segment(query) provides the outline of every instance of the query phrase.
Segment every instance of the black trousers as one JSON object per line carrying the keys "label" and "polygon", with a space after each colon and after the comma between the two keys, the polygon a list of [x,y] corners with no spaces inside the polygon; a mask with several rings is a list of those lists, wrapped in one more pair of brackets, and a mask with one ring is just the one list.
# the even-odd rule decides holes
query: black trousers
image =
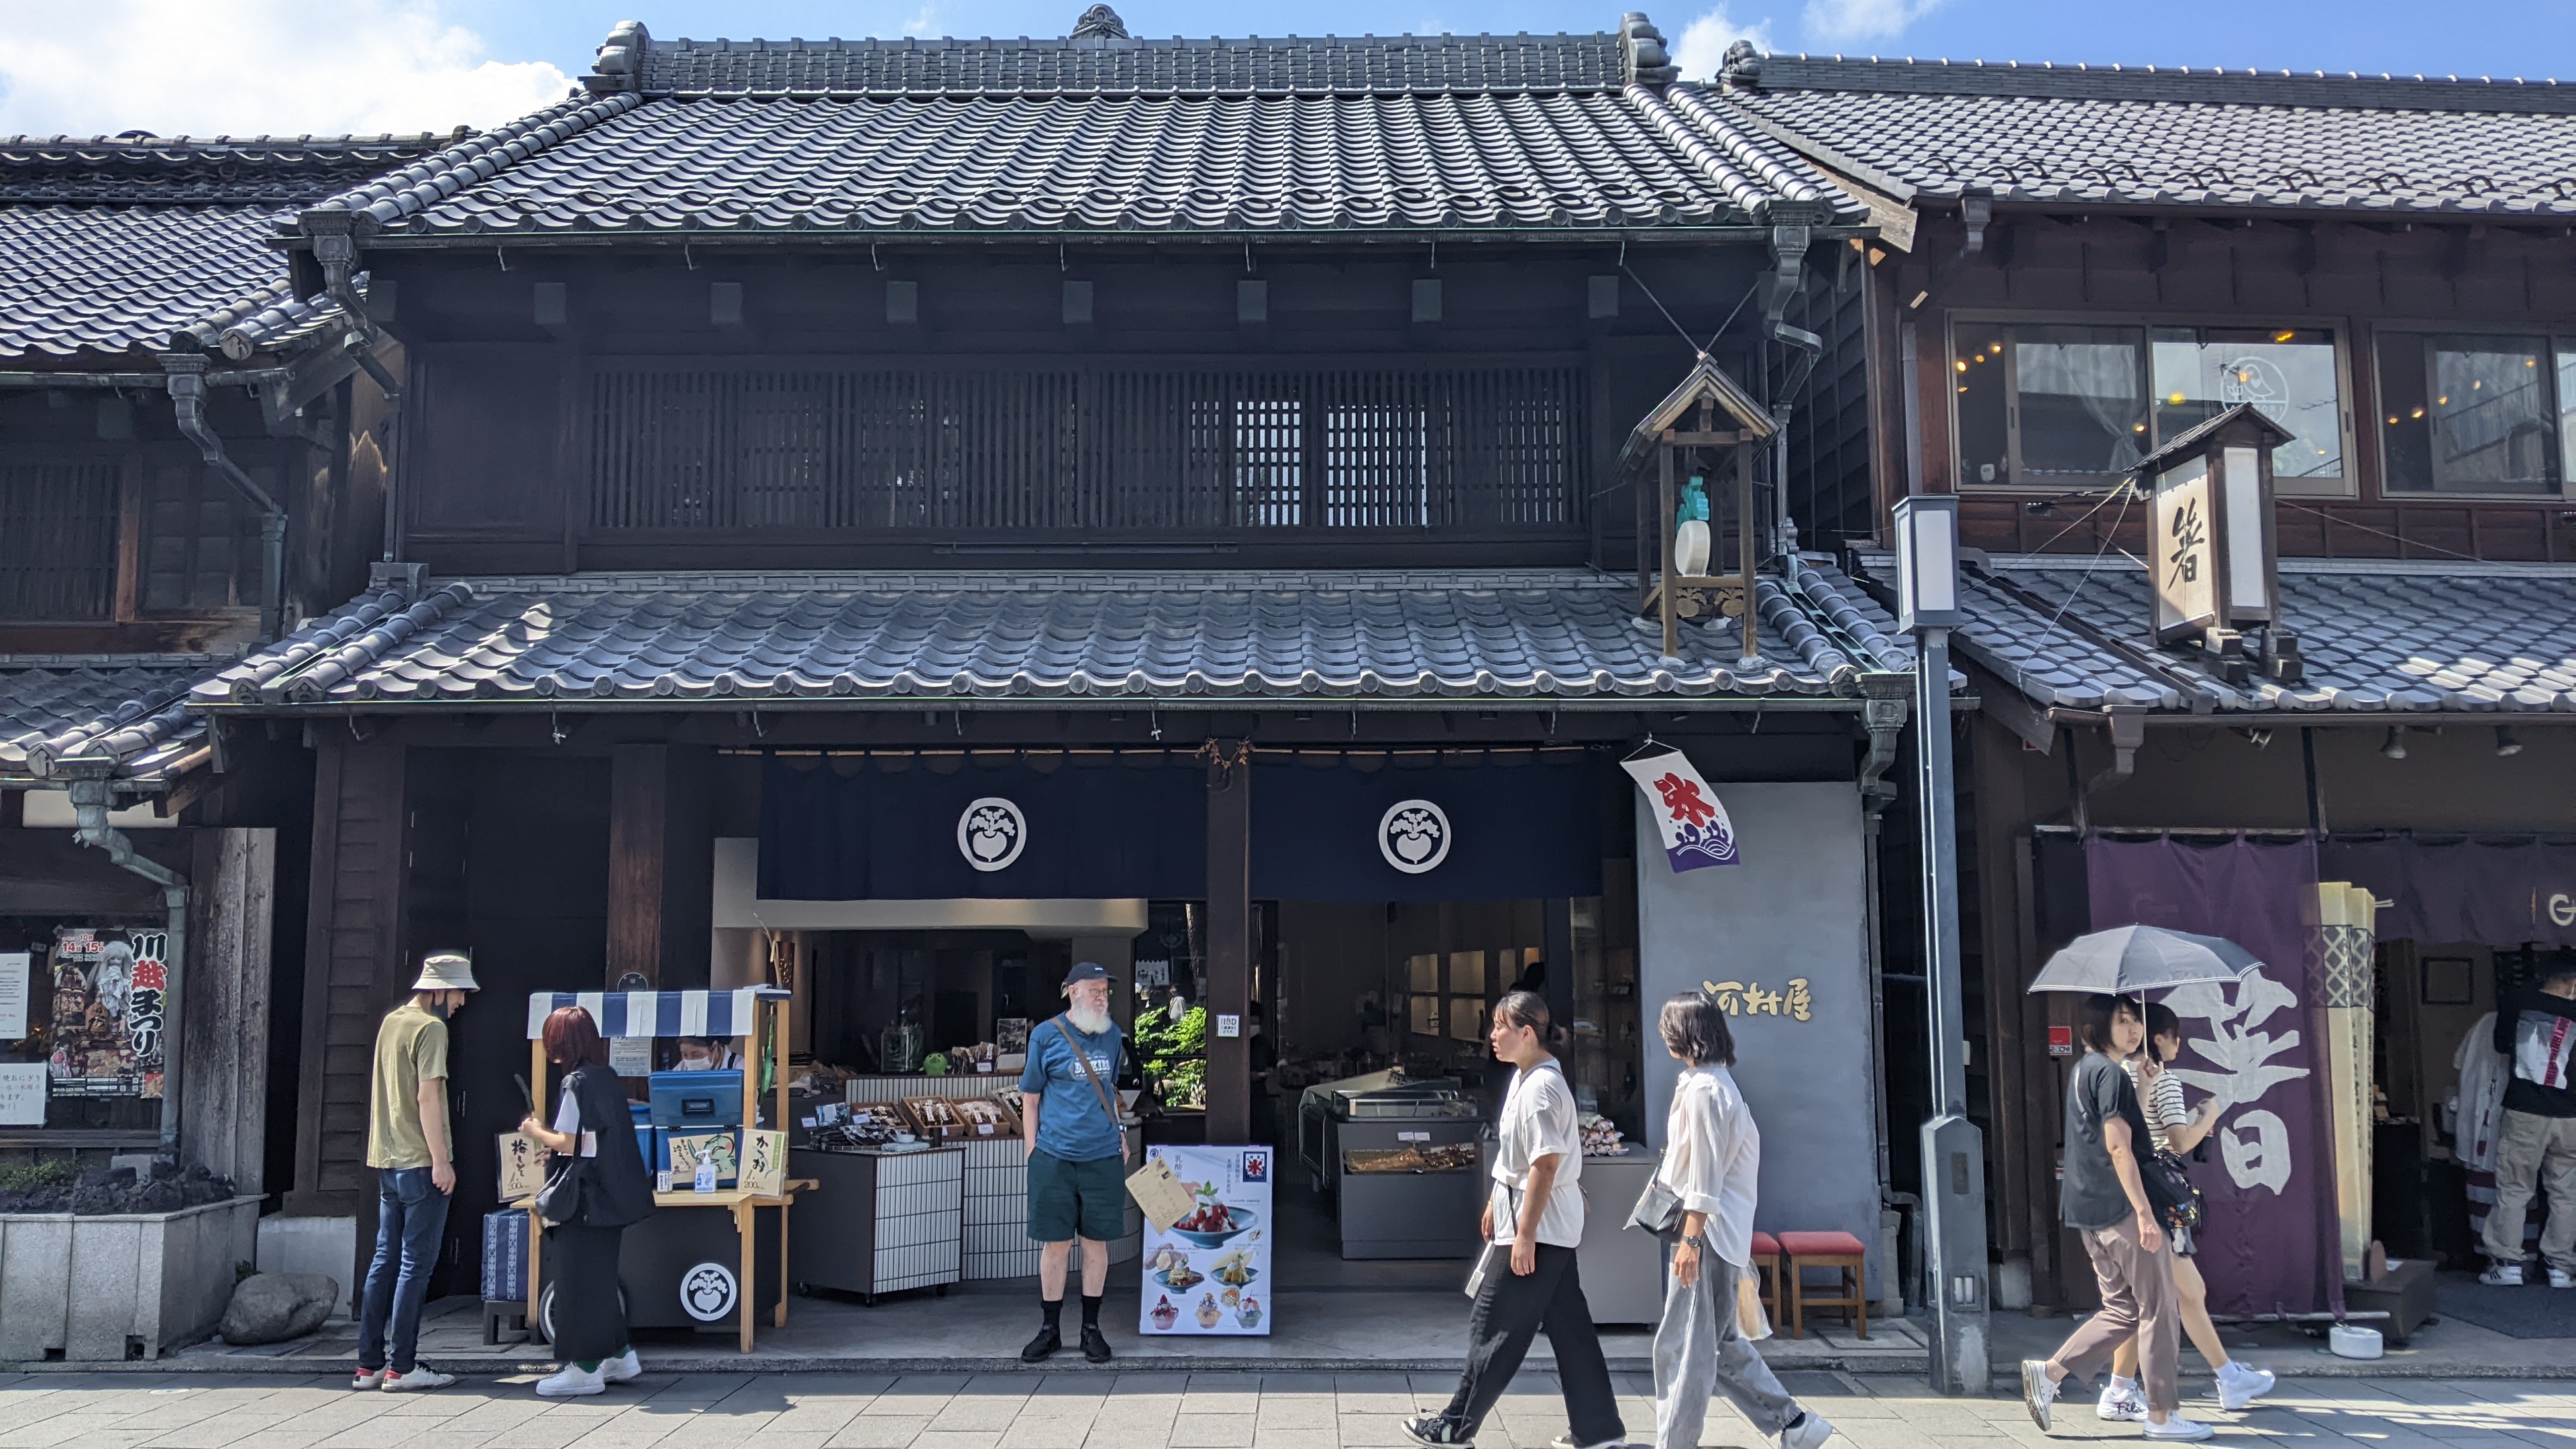
{"label": "black trousers", "polygon": [[1536,1333],[1543,1329],[1551,1341],[1574,1439],[1583,1445],[1617,1441],[1626,1437],[1607,1367],[1579,1280],[1575,1249],[1540,1243],[1535,1249],[1536,1267],[1527,1277],[1513,1274],[1501,1253],[1486,1275],[1471,1311],[1467,1368],[1444,1416],[1458,1426],[1462,1437],[1473,1436],[1515,1375]]}
{"label": "black trousers", "polygon": [[552,1309],[555,1330],[554,1351],[559,1362],[592,1363],[621,1355],[630,1345],[620,1292],[619,1268],[622,1228],[563,1225],[545,1229],[545,1261],[557,1288]]}

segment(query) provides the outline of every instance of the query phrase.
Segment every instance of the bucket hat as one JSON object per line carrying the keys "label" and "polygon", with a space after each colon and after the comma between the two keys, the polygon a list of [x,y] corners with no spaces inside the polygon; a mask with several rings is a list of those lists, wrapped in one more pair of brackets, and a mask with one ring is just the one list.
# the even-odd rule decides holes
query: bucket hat
{"label": "bucket hat", "polygon": [[432,952],[425,956],[420,976],[412,988],[415,992],[454,990],[472,992],[480,990],[473,977],[470,955],[464,951],[443,950]]}

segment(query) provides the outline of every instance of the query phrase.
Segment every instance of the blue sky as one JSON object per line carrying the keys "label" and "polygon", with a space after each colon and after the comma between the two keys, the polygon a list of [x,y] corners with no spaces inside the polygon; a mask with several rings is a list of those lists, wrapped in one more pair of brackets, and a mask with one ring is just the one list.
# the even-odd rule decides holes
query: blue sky
{"label": "blue sky", "polygon": [[[105,134],[136,127],[167,135],[413,131],[496,125],[561,98],[615,20],[641,18],[661,37],[1062,36],[1088,0],[269,0],[0,0],[0,134]],[[2576,77],[2576,0],[2494,0],[2452,8],[2389,0],[1936,0],[1695,0],[1647,6],[1693,76],[1711,72],[1729,40],[1749,33],[1765,48],[1973,59]],[[1114,0],[1135,35],[1206,35],[1601,30],[1616,26],[1623,0],[1242,0],[1222,7],[1160,0]]]}

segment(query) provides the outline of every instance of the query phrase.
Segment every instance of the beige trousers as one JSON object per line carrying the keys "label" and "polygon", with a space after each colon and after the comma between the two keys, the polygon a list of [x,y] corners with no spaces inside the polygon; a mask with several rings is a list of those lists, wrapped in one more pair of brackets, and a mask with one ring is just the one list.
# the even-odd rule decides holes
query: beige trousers
{"label": "beige trousers", "polygon": [[2576,1272],[2576,1118],[2556,1118],[2515,1111],[2505,1111],[2495,1168],[2497,1201],[2487,1216],[2482,1246],[2495,1264],[2521,1265],[2527,1213],[2535,1188],[2546,1188],[2550,1211],[2539,1245],[2545,1264],[2565,1272]]}
{"label": "beige trousers", "polygon": [[2108,1364],[2119,1344],[2135,1335],[2138,1345],[2141,1381],[2150,1411],[2170,1414],[2178,1409],[2178,1363],[2180,1347],[2180,1313],[2169,1246],[2150,1254],[2140,1245],[2136,1220],[2128,1218],[2113,1226],[2081,1231],[2098,1279],[2102,1309],[2078,1327],[2054,1355],[2054,1361],[2071,1372],[2070,1382],[2083,1383]]}

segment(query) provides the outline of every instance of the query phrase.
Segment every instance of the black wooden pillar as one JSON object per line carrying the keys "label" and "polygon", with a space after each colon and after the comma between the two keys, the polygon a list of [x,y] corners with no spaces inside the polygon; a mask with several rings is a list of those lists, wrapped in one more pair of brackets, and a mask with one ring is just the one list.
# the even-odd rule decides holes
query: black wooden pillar
{"label": "black wooden pillar", "polygon": [[[1208,798],[1206,1009],[1209,1013],[1206,1139],[1210,1144],[1236,1144],[1250,1141],[1249,1005],[1253,943],[1249,872],[1251,837],[1251,758],[1248,740],[1212,740],[1207,782]],[[1239,1024],[1237,1035],[1221,1036],[1220,1027],[1227,1018]]]}

